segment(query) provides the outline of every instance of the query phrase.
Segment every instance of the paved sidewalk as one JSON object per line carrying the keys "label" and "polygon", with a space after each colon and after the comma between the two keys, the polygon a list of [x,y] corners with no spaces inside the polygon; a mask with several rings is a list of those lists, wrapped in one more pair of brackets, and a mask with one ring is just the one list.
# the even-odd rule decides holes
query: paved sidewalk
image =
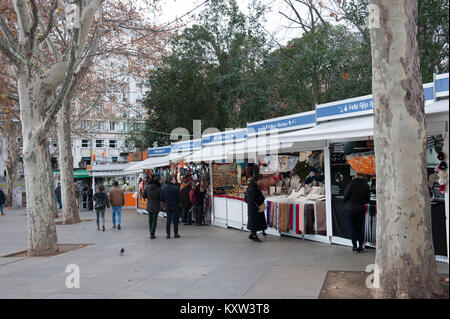
{"label": "paved sidewalk", "polygon": [[[95,220],[74,225],[57,225],[58,240],[60,244],[94,244],[89,246],[51,257],[0,257],[0,298],[214,298],[318,298],[328,270],[355,271],[364,271],[366,266],[374,262],[375,252],[372,248],[366,254],[353,254],[348,247],[320,243],[289,237],[268,237],[263,243],[249,241],[247,232],[210,226],[180,226],[180,239],[165,239],[165,218],[158,219],[157,239],[150,241],[147,216],[138,214],[133,210],[125,210],[122,214],[122,230],[111,230],[111,212],[107,211],[107,229],[105,233],[96,231]],[[5,216],[0,216],[0,256],[26,250],[27,239],[25,210],[8,210]],[[69,289],[65,287],[66,267],[70,264],[77,264],[80,269],[80,289]],[[95,219],[95,212],[81,212],[82,219]],[[438,263],[439,271],[447,274],[449,269],[447,264]],[[120,250],[123,246],[125,254],[120,257]]]}

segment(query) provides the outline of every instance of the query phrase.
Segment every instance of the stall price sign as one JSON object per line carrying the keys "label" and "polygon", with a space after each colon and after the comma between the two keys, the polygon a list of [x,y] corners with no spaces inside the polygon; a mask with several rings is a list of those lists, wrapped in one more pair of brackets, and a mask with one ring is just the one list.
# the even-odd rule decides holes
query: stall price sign
{"label": "stall price sign", "polygon": [[342,143],[338,143],[334,144],[334,153],[345,153],[345,145]]}

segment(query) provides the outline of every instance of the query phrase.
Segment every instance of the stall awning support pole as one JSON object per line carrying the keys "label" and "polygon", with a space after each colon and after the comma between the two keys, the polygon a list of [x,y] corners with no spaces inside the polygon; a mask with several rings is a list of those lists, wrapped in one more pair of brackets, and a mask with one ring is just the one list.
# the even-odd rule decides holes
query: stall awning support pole
{"label": "stall awning support pole", "polygon": [[211,225],[214,225],[215,217],[214,206],[214,202],[213,185],[213,180],[212,165],[212,161],[210,161],[209,164],[210,183],[211,201]]}
{"label": "stall awning support pole", "polygon": [[332,234],[333,236],[332,227],[332,206],[331,183],[331,172],[330,149],[329,142],[327,141],[324,148],[324,165],[325,183],[326,205],[326,218],[327,236],[331,245],[332,241]]}

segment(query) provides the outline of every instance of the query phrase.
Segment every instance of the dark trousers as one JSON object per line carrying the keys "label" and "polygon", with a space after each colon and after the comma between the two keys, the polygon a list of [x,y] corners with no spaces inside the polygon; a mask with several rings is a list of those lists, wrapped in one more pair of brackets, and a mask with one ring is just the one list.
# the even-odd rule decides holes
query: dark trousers
{"label": "dark trousers", "polygon": [[196,218],[195,216],[196,222],[196,224],[199,225],[203,223],[204,216],[203,208],[203,204],[197,204],[196,207],[195,212]]}
{"label": "dark trousers", "polygon": [[157,224],[158,214],[160,213],[156,212],[148,212],[149,226],[149,230],[151,235],[154,235],[156,230]]}
{"label": "dark trousers", "polygon": [[55,197],[57,198],[57,201],[59,205],[59,209],[62,209],[62,197],[60,196]]}
{"label": "dark trousers", "polygon": [[182,207],[182,211],[181,218],[182,216],[182,221],[185,225],[186,223],[190,224],[192,223],[191,216],[190,208],[186,208]]}
{"label": "dark trousers", "polygon": [[167,208],[166,211],[167,215],[166,228],[166,232],[169,236],[170,234],[170,226],[173,221],[174,227],[174,232],[176,236],[178,233],[179,213],[179,209],[177,208]]}
{"label": "dark trousers", "polygon": [[362,208],[361,210],[346,210],[346,214],[348,226],[350,231],[350,235],[352,242],[353,248],[357,248],[357,241],[360,247],[362,247],[364,242],[364,230],[365,212]]}

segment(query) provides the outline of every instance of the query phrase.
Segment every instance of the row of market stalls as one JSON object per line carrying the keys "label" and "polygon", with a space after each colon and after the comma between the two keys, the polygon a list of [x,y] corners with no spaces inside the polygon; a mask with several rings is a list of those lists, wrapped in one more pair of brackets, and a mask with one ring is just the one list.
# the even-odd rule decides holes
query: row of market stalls
{"label": "row of market stalls", "polygon": [[[269,226],[268,233],[277,236],[284,235],[323,242],[351,246],[344,210],[343,192],[347,184],[357,172],[366,173],[371,190],[371,202],[367,205],[365,229],[365,240],[368,246],[376,247],[376,183],[373,132],[373,99],[368,95],[319,105],[312,111],[247,124],[246,128],[206,134],[199,139],[178,142],[168,146],[148,149],[148,159],[131,165],[123,170],[123,174],[134,174],[136,192],[137,212],[146,213],[146,201],[141,197],[141,193],[151,175],[159,174],[165,181],[170,174],[175,174],[179,182],[186,173],[190,173],[194,180],[206,178],[212,195],[211,223],[216,226],[246,230],[247,220],[247,205],[244,200],[244,192],[252,176],[258,173],[267,177],[263,191],[266,197],[266,218]],[[427,170],[431,203],[433,241],[437,260],[448,262],[448,213],[449,209],[448,186],[445,178],[446,169],[440,169],[443,154],[448,162],[449,73],[435,76],[435,81],[424,85],[427,140]]]}

